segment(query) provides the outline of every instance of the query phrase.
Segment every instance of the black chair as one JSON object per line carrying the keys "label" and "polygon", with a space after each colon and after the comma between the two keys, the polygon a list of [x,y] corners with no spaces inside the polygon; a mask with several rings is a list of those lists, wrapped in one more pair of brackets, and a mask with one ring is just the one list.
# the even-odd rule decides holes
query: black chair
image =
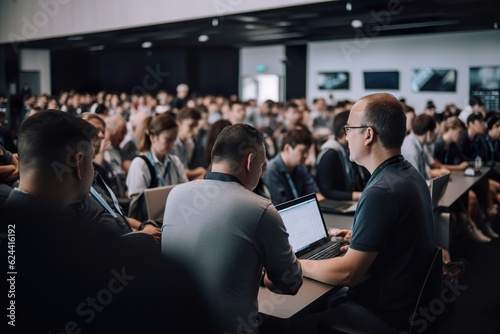
{"label": "black chair", "polygon": [[436,246],[432,258],[429,262],[430,264],[421,288],[419,296],[413,313],[413,317],[410,323],[409,333],[439,333],[439,315],[435,316],[433,321],[425,320],[422,324],[422,321],[419,321],[420,328],[416,328],[416,322],[415,322],[418,310],[422,307],[428,308],[433,300],[440,300],[442,285],[442,272],[443,268],[442,255],[442,249]]}
{"label": "black chair", "polygon": [[[439,318],[437,315],[432,322],[426,320],[424,324],[422,321],[415,322],[418,310],[422,307],[428,307],[433,300],[439,300],[442,286],[442,271],[443,267],[442,256],[442,249],[436,246],[431,258],[428,260],[428,269],[422,283],[418,299],[413,312],[413,317],[410,322],[409,333],[425,333],[427,334],[439,332]],[[320,330],[321,333],[338,334],[357,333],[358,331],[354,328],[339,327],[334,324],[329,324]],[[343,289],[330,300],[329,307],[330,309],[341,303],[347,300],[347,289]]]}

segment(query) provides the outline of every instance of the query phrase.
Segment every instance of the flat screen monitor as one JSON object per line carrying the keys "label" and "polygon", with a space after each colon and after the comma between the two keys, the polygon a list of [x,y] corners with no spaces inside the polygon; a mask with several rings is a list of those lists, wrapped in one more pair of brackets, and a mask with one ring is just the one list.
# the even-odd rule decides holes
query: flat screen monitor
{"label": "flat screen monitor", "polygon": [[399,71],[367,71],[363,72],[365,89],[374,89],[379,90],[384,89],[399,90]]}
{"label": "flat screen monitor", "polygon": [[425,91],[430,92],[455,92],[457,83],[457,71],[454,69],[436,69],[425,67],[427,68],[418,68],[412,70],[411,82],[412,92],[421,92]]}
{"label": "flat screen monitor", "polygon": [[317,78],[318,89],[323,90],[328,90],[349,89],[349,72],[319,72]]}

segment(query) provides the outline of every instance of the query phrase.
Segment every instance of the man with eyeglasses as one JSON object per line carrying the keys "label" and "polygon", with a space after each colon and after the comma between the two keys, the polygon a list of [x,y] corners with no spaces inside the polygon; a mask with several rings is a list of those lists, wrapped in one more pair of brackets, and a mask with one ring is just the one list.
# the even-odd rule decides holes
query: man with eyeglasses
{"label": "man with eyeglasses", "polygon": [[410,327],[409,320],[414,310],[422,283],[428,268],[428,263],[434,252],[434,240],[433,219],[430,195],[426,182],[420,174],[401,154],[401,146],[406,134],[406,119],[401,103],[390,94],[372,94],[364,97],[353,106],[345,127],[351,160],[364,167],[372,174],[363,191],[357,206],[352,230],[343,230],[338,233],[349,243],[343,256],[325,260],[301,260],[304,276],[320,281],[349,288],[339,303],[329,310],[306,318],[297,325],[298,331],[311,333],[323,326],[349,332],[378,333],[397,333]]}

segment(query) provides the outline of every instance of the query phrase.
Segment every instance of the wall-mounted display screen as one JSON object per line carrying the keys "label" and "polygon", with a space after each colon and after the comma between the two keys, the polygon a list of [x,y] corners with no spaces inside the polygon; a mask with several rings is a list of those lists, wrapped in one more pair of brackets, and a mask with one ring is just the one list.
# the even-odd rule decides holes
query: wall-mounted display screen
{"label": "wall-mounted display screen", "polygon": [[364,85],[365,89],[386,89],[399,90],[399,71],[363,71],[364,81]]}
{"label": "wall-mounted display screen", "polygon": [[500,90],[500,66],[490,66],[486,67],[470,67],[470,90]]}
{"label": "wall-mounted display screen", "polygon": [[412,70],[411,81],[412,92],[430,91],[437,92],[455,92],[457,83],[457,71],[454,69],[436,69],[425,67],[427,68],[418,68]]}
{"label": "wall-mounted display screen", "polygon": [[317,78],[318,89],[323,90],[330,90],[349,89],[349,72],[319,72]]}
{"label": "wall-mounted display screen", "polygon": [[483,66],[481,67],[471,67],[469,72],[470,84],[470,95],[474,95],[481,98],[487,111],[495,111],[500,110],[500,66]]}

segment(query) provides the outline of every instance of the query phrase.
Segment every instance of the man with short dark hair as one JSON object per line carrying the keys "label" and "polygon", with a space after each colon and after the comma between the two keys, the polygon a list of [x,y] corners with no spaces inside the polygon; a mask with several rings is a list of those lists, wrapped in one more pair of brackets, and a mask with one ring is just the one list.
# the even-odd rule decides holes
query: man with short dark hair
{"label": "man with short dark hair", "polygon": [[266,286],[274,292],[284,294],[296,294],[302,283],[302,274],[300,266],[288,242],[288,235],[279,214],[269,200],[252,192],[256,186],[266,164],[265,149],[262,134],[252,127],[243,123],[225,127],[217,138],[212,151],[212,165],[211,172],[207,173],[204,180],[197,180],[176,186],[170,193],[166,204],[162,232],[162,253],[170,256],[187,265],[196,276],[217,314],[217,320],[222,324],[224,333],[257,333],[259,324],[257,296],[263,266],[266,272],[264,279]]}
{"label": "man with short dark hair", "polygon": [[[92,140],[97,133],[95,127],[83,120],[66,112],[47,110],[24,120],[19,133],[19,152],[20,180],[19,187],[13,190],[2,209],[2,232],[13,236],[8,240],[15,243],[15,258],[10,269],[12,297],[2,299],[2,308],[11,307],[14,311],[10,332],[23,333],[54,333],[64,331],[88,333],[121,333],[214,332],[210,312],[190,273],[181,264],[129,242],[104,237],[94,225],[67,211],[66,207],[83,199],[88,196],[94,173],[92,162],[94,155]],[[7,296],[10,284],[2,284],[2,295]]]}
{"label": "man with short dark hair", "polygon": [[200,167],[190,169],[191,162],[193,157],[195,147],[195,143],[193,138],[197,135],[199,122],[201,119],[201,112],[192,108],[182,108],[177,115],[176,120],[178,127],[178,133],[172,152],[174,154],[180,159],[184,166],[188,179],[190,180],[202,178],[206,172],[206,168]]}
{"label": "man with short dark hair", "polygon": [[321,147],[322,150],[318,156],[316,162],[316,172],[315,179],[323,195],[327,198],[337,200],[350,200],[357,201],[361,195],[361,191],[369,176],[365,174],[365,169],[350,161],[347,141],[344,127],[349,116],[349,111],[345,111],[338,114],[334,119],[334,133]]}
{"label": "man with short dark hair", "polygon": [[246,112],[244,104],[240,101],[233,101],[229,103],[229,110],[227,115],[227,119],[234,125],[235,124],[244,123],[246,118]]}
{"label": "man with short dark hair", "polygon": [[413,124],[413,130],[404,140],[401,148],[401,152],[405,159],[411,163],[419,172],[426,179],[449,173],[448,169],[442,168],[436,168],[430,169],[433,162],[429,161],[430,157],[430,154],[427,150],[427,146],[433,144],[436,138],[435,128],[436,130],[436,121],[430,116],[426,114],[421,114],[414,119]]}
{"label": "man with short dark hair", "polygon": [[281,151],[269,163],[265,173],[263,175],[263,180],[271,192],[271,197],[274,204],[278,204],[312,193],[316,193],[319,200],[324,199],[316,183],[304,164],[313,141],[310,131],[304,125],[288,131],[283,137],[281,145]]}
{"label": "man with short dark hair", "polygon": [[372,94],[364,97],[353,106],[345,127],[351,160],[366,168],[372,175],[359,200],[354,218],[353,229],[340,231],[337,235],[342,237],[351,244],[342,248],[347,251],[343,256],[321,261],[301,260],[305,276],[331,284],[349,287],[345,300],[332,309],[305,319],[302,326],[298,326],[298,333],[307,328],[307,333],[315,333],[315,325],[332,326],[337,329],[348,328],[347,332],[372,333],[397,333],[410,327],[408,320],[413,312],[434,251],[434,238],[433,217],[430,195],[426,182],[414,167],[402,157],[400,149],[406,133],[406,120],[401,104],[390,94]]}

